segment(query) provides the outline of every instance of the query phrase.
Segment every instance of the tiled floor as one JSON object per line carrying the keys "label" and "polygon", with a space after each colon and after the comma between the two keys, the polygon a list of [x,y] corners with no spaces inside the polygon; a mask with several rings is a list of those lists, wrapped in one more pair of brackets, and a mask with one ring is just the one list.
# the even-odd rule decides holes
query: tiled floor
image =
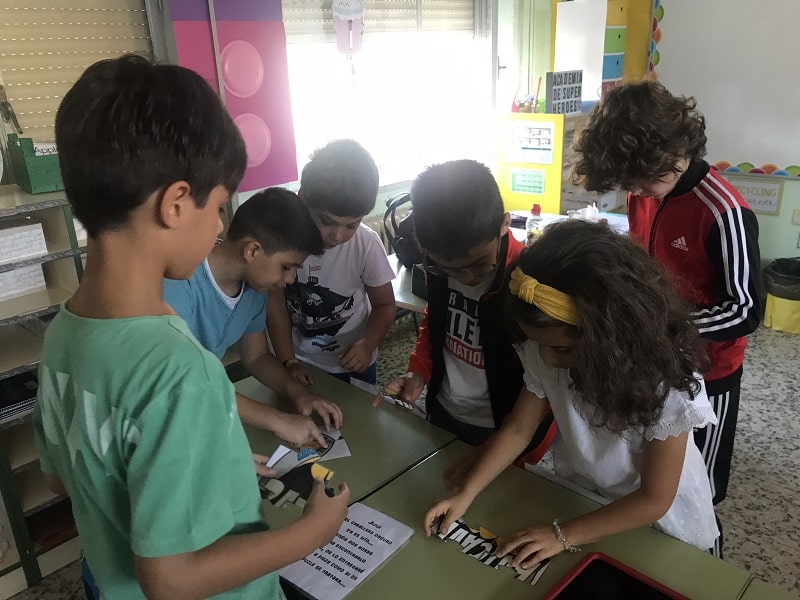
{"label": "tiled floor", "polygon": [[[763,328],[751,337],[745,365],[739,422],[729,495],[718,510],[726,533],[725,548],[726,560],[750,571],[759,578],[800,595],[800,501],[800,429],[800,336],[782,333]],[[414,331],[409,319],[396,324],[382,348],[379,363],[379,381],[405,372],[408,355],[413,347]],[[46,578],[39,586],[15,596],[14,600],[69,600],[83,598],[77,565],[73,564]]]}

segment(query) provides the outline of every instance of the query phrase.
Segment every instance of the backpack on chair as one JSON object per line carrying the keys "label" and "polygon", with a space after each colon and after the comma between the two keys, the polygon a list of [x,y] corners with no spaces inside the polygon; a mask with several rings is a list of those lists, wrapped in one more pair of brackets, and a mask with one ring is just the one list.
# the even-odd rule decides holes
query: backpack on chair
{"label": "backpack on chair", "polygon": [[406,268],[410,268],[415,264],[422,264],[423,256],[415,236],[413,227],[412,210],[410,209],[407,215],[398,222],[395,213],[400,206],[410,202],[410,194],[404,192],[393,195],[386,202],[387,209],[383,219],[383,229],[390,247],[397,256],[399,262]]}

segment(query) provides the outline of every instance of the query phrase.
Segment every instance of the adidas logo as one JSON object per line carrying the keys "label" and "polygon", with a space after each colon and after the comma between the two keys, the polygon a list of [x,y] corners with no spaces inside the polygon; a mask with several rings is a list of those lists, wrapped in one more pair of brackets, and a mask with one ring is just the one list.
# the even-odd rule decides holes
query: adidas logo
{"label": "adidas logo", "polygon": [[684,236],[681,236],[673,241],[671,244],[672,247],[688,252],[688,247]]}

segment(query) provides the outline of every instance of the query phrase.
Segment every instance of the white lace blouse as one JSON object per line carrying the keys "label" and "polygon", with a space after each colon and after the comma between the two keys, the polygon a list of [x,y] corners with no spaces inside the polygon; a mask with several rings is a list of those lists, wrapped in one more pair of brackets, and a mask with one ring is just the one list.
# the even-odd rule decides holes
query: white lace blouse
{"label": "white lace blouse", "polygon": [[524,377],[527,390],[549,400],[559,431],[554,444],[554,463],[556,474],[612,501],[637,490],[639,486],[645,441],[665,438],[689,432],[683,468],[676,497],[667,513],[653,525],[661,531],[702,549],[710,549],[719,533],[715,520],[710,487],[703,459],[693,440],[692,430],[717,421],[704,388],[691,399],[687,393],[674,390],[668,395],[659,421],[645,430],[627,430],[620,434],[589,425],[591,408],[578,399],[568,370],[551,368],[542,362],[536,342],[528,341],[516,347],[525,370]]}

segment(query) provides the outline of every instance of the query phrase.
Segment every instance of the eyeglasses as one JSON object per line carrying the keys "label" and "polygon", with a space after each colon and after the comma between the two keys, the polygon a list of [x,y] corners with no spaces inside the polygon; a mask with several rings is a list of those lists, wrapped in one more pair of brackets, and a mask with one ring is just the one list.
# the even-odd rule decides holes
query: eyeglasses
{"label": "eyeglasses", "polygon": [[428,254],[424,254],[423,267],[427,273],[437,276],[446,277],[456,277],[466,275],[476,277],[485,277],[494,273],[500,260],[501,247],[500,238],[495,238],[497,246],[493,263],[486,262],[488,257],[482,258],[470,265],[458,268],[450,268],[441,266],[434,263]]}

